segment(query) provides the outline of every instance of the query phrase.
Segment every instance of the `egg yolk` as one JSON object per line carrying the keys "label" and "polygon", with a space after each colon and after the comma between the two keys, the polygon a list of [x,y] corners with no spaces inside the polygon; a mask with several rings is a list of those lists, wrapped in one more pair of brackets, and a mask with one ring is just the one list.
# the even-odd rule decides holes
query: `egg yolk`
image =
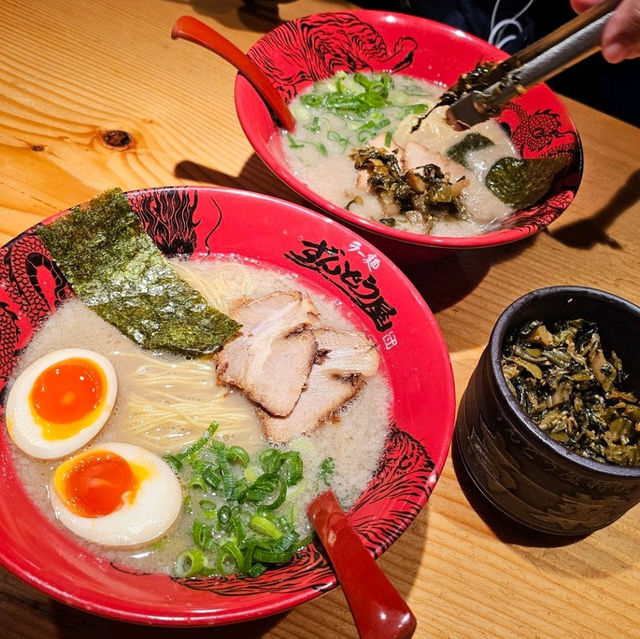
{"label": "egg yolk", "polygon": [[118,509],[121,505],[134,502],[141,483],[148,473],[143,467],[132,464],[116,453],[104,450],[91,450],[73,457],[60,465],[54,475],[54,487],[69,510],[82,517],[94,518],[106,516]]}
{"label": "egg yolk", "polygon": [[79,358],[71,358],[57,363],[44,370],[36,380],[30,394],[30,402],[34,419],[42,427],[44,439],[65,439],[76,434],[95,420],[95,413],[100,409],[105,397],[106,379],[102,370],[91,360]]}

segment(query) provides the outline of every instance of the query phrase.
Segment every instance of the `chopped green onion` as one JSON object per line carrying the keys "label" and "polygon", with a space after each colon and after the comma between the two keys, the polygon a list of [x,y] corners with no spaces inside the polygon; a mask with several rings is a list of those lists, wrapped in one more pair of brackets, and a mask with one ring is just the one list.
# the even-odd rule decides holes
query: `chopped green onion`
{"label": "chopped green onion", "polygon": [[236,482],[235,482],[230,498],[239,502],[244,501],[245,497],[246,491],[252,482],[243,477]]}
{"label": "chopped green onion", "polygon": [[321,96],[314,94],[308,94],[300,97],[301,101],[304,105],[313,108],[317,108],[323,105],[323,99]]}
{"label": "chopped green onion", "polygon": [[219,468],[217,468],[212,464],[206,464],[201,472],[202,477],[207,486],[216,491],[222,480],[222,474]]}
{"label": "chopped green onion", "polygon": [[219,426],[216,422],[211,422],[211,423],[203,435],[189,447],[173,456],[165,456],[166,461],[171,464],[168,458],[170,458],[175,464],[175,460],[181,463],[183,459],[190,457],[195,454],[203,448],[211,438]]}
{"label": "chopped green onion", "polygon": [[281,452],[274,448],[266,448],[260,452],[258,456],[258,462],[265,473],[271,473],[276,471],[278,467],[281,454]]}
{"label": "chopped green onion", "polygon": [[313,117],[313,118],[311,123],[304,128],[307,128],[310,132],[315,133],[319,131],[320,131],[319,118],[318,116]]}
{"label": "chopped green onion", "polygon": [[320,463],[319,480],[326,485],[329,486],[331,482],[331,478],[335,471],[335,461],[333,457],[327,457]]}
{"label": "chopped green onion", "polygon": [[218,522],[218,530],[226,530],[227,527],[231,518],[231,510],[229,506],[226,505],[219,507],[217,520]]}
{"label": "chopped green onion", "polygon": [[251,577],[257,577],[264,573],[267,567],[263,564],[256,562],[251,565],[247,570],[247,575]]}
{"label": "chopped green onion", "polygon": [[228,457],[226,446],[221,442],[214,442],[213,449],[218,464],[222,479],[223,493],[226,498],[230,497],[233,491],[235,483]]}
{"label": "chopped green onion", "polygon": [[164,459],[176,474],[180,473],[183,467],[181,460],[177,457],[173,455],[168,454],[164,456]]}
{"label": "chopped green onion", "polygon": [[295,140],[291,134],[288,134],[287,137],[291,148],[301,148],[305,145],[300,143],[299,143]]}
{"label": "chopped green onion", "polygon": [[192,538],[196,546],[201,549],[206,550],[211,549],[214,543],[213,526],[203,524],[198,520],[194,520],[192,527]]}
{"label": "chopped green onion", "polygon": [[[265,473],[258,478],[246,491],[245,498],[250,501],[259,503],[263,507],[270,510],[275,509],[283,503],[286,497],[287,486],[284,479],[274,473]],[[273,498],[268,504],[265,500],[272,496]]]}
{"label": "chopped green onion", "polygon": [[283,535],[282,531],[271,521],[265,517],[258,515],[254,515],[249,522],[250,528],[255,531],[264,535],[277,539]]}
{"label": "chopped green onion", "polygon": [[232,463],[239,463],[245,468],[248,466],[250,459],[248,454],[245,449],[239,446],[231,446],[228,450],[226,455],[228,460]]}
{"label": "chopped green onion", "polygon": [[244,545],[245,537],[245,530],[244,525],[239,515],[236,514],[232,516],[230,523],[235,533],[236,543],[240,546]]}
{"label": "chopped green onion", "polygon": [[215,516],[217,509],[215,504],[213,501],[206,499],[200,499],[199,504],[200,508],[203,514],[207,518],[212,518]]}
{"label": "chopped green onion", "polygon": [[254,559],[259,562],[272,563],[289,563],[293,557],[293,552],[289,551],[280,553],[276,552],[268,551],[258,548],[256,548],[254,552]]}
{"label": "chopped green onion", "polygon": [[299,453],[300,452],[294,451],[283,453],[280,457],[280,471],[284,478],[288,486],[292,486],[296,484],[301,480],[303,473],[303,463]]}
{"label": "chopped green onion", "polygon": [[405,115],[414,114],[421,114],[426,112],[428,108],[428,104],[418,103],[420,104],[415,104],[407,106],[403,110]]}
{"label": "chopped green onion", "polygon": [[205,565],[205,558],[203,553],[197,549],[191,549],[181,553],[178,557],[175,563],[174,571],[177,577],[184,578],[189,578],[198,574]]}
{"label": "chopped green onion", "polygon": [[[216,566],[218,570],[219,574],[231,574],[237,572],[243,572],[244,562],[244,558],[241,551],[235,543],[229,541],[222,545],[220,553],[218,555]],[[235,569],[226,570],[226,564],[228,560],[232,560],[232,562],[235,566]]]}
{"label": "chopped green onion", "polygon": [[[283,451],[270,447],[261,451],[254,466],[246,450],[238,446],[227,446],[221,441],[203,437],[176,456],[180,463],[184,486],[190,491],[185,497],[184,503],[192,514],[191,539],[193,546],[180,554],[176,560],[173,571],[176,576],[185,578],[236,573],[251,576],[261,575],[268,564],[288,562],[300,547],[300,533],[295,529],[297,512],[292,500],[283,506],[288,498],[288,486],[303,485],[303,463],[299,451]],[[197,498],[196,493],[200,496],[197,510],[191,509],[191,502]],[[181,461],[188,460],[188,466]]]}

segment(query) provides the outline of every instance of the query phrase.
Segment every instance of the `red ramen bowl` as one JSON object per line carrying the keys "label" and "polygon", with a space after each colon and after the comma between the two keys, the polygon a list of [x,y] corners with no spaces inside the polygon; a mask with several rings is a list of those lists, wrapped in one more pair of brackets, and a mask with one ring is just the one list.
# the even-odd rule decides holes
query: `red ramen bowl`
{"label": "red ramen bowl", "polygon": [[[397,267],[371,244],[335,221],[296,205],[257,194],[226,189],[183,187],[142,190],[126,194],[148,233],[165,254],[201,259],[231,255],[250,259],[256,264],[294,274],[303,284],[338,303],[351,320],[377,343],[384,371],[393,394],[388,432],[377,471],[347,515],[374,558],[388,549],[418,514],[433,490],[446,459],[452,436],[455,406],[453,378],[447,349],[434,317],[419,294]],[[212,625],[239,622],[284,611],[316,597],[338,584],[321,546],[316,541],[298,552],[291,564],[268,570],[257,578],[221,577],[182,579],[131,570],[86,549],[34,505],[18,477],[14,453],[3,419],[0,435],[0,563],[23,580],[64,603],[94,613],[138,623],[168,625]],[[14,368],[39,326],[73,293],[32,228],[1,248],[0,316],[2,321],[0,387],[3,399]]]}
{"label": "red ramen bowl", "polygon": [[[463,73],[472,70],[478,62],[504,60],[508,55],[484,41],[461,31],[439,23],[409,15],[372,11],[359,10],[317,14],[295,20],[279,26],[260,39],[247,54],[267,75],[288,103],[312,83],[334,76],[339,71],[354,72],[358,71],[391,72],[412,76],[448,88]],[[410,261],[439,257],[449,250],[486,247],[513,242],[534,234],[555,220],[571,203],[579,186],[582,170],[582,151],[579,137],[564,106],[546,85],[538,86],[507,106],[498,120],[508,132],[517,151],[525,158],[544,157],[562,154],[570,157],[568,169],[556,178],[547,195],[533,206],[516,212],[503,220],[498,228],[480,235],[464,237],[446,237],[422,235],[386,226],[358,215],[327,200],[300,181],[285,162],[277,124],[257,93],[244,77],[239,74],[235,87],[235,103],[240,122],[249,141],[265,164],[290,187],[322,211],[356,229],[395,260]]]}

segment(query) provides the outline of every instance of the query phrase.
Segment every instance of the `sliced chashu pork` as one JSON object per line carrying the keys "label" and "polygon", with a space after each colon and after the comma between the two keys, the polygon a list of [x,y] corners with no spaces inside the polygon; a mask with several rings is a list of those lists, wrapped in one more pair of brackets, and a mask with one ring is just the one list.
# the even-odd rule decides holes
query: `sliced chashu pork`
{"label": "sliced chashu pork", "polygon": [[309,298],[296,291],[277,291],[260,298],[243,301],[232,309],[231,316],[243,325],[239,336],[225,345],[218,355],[217,376],[220,381],[238,387],[251,399],[272,415],[285,416],[291,413],[307,380],[317,349],[315,336],[309,327],[317,322],[317,310]]}
{"label": "sliced chashu pork", "polygon": [[445,173],[449,173],[449,179],[453,184],[464,179],[467,171],[464,166],[441,154],[413,141],[409,141],[405,147],[401,165],[404,170],[416,169],[426,165],[433,164],[437,166]]}
{"label": "sliced chashu pork", "polygon": [[356,396],[365,385],[365,378],[376,374],[379,364],[379,355],[375,346],[364,334],[358,332],[342,331],[325,328],[318,328],[313,330],[317,343],[318,351],[316,359],[310,371],[306,386],[292,412],[286,417],[276,417],[258,409],[258,415],[261,421],[266,438],[274,442],[285,443],[298,434],[309,433],[330,417],[349,400]]}

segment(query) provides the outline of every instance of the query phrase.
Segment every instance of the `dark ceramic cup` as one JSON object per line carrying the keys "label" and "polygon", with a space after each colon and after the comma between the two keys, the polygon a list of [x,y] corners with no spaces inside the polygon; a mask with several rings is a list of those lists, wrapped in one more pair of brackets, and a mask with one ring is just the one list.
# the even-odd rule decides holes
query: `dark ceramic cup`
{"label": "dark ceramic cup", "polygon": [[584,535],[608,525],[640,501],[640,467],[623,467],[582,457],[552,439],[527,417],[507,387],[501,368],[501,348],[507,332],[528,320],[538,319],[546,322],[579,317],[597,324],[606,354],[614,350],[622,360],[623,368],[629,375],[624,389],[640,391],[640,308],[623,299],[603,291],[583,287],[557,286],[532,291],[510,305],[499,318],[461,401],[456,424],[455,437],[462,462],[482,494],[500,510],[517,522],[541,532],[563,535]]}

